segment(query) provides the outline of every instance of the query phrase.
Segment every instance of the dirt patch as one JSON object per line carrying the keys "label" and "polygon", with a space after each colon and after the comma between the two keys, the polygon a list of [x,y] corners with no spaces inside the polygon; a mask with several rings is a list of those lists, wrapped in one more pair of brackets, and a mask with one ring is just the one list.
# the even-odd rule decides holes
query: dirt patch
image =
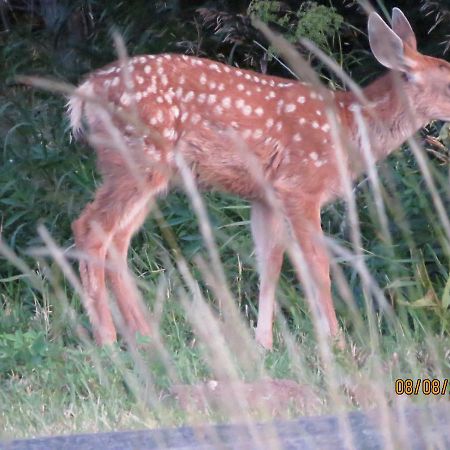
{"label": "dirt patch", "polygon": [[213,410],[234,416],[238,416],[245,412],[258,413],[272,417],[286,417],[291,412],[301,413],[306,415],[315,414],[320,411],[321,403],[318,396],[310,386],[300,384],[292,380],[282,379],[263,379],[249,383],[238,381],[222,381],[210,380],[204,383],[193,385],[174,385],[171,390],[182,409],[189,414],[196,413],[207,413]]}

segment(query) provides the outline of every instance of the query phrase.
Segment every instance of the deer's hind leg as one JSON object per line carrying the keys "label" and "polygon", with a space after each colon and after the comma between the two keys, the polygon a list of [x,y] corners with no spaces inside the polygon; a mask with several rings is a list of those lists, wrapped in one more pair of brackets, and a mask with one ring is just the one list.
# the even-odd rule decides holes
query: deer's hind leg
{"label": "deer's hind leg", "polygon": [[136,191],[136,195],[123,208],[112,238],[107,254],[107,276],[121,313],[124,323],[125,331],[132,340],[137,332],[145,336],[151,335],[151,329],[146,311],[132,276],[128,268],[127,259],[128,251],[132,237],[142,225],[156,196],[167,187],[167,182],[164,178],[153,175],[148,183],[147,189],[143,192]]}
{"label": "deer's hind leg", "polygon": [[112,343],[116,340],[116,331],[108,299],[105,274],[107,274],[122,314],[127,331],[132,332],[138,331],[147,336],[150,332],[149,326],[145,321],[145,314],[132,279],[128,271],[126,260],[127,252],[132,236],[142,224],[148,212],[148,205],[165,182],[163,178],[148,176],[145,185],[135,183],[132,177],[121,177],[107,178],[103,186],[97,191],[94,201],[86,207],[79,218],[73,224],[76,247],[81,252],[80,265],[80,274],[85,296],[85,306],[91,322],[96,342],[101,345]]}
{"label": "deer's hind leg", "polygon": [[88,204],[79,217],[72,225],[76,247],[80,254],[79,269],[84,295],[84,305],[92,326],[95,340],[100,345],[113,343],[116,339],[116,331],[109,306],[105,280],[105,266],[107,250],[113,237],[117,214],[110,207],[115,189],[111,184],[107,183],[99,188],[92,203]]}

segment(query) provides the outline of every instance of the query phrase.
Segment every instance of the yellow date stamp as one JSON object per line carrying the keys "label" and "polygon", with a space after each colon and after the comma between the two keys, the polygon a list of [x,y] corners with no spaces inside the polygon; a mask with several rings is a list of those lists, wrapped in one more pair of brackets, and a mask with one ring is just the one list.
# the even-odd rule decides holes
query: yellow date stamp
{"label": "yellow date stamp", "polygon": [[405,379],[400,378],[395,380],[395,393],[398,395],[409,395],[409,396],[422,394],[427,396],[432,395],[438,396],[450,395],[449,384],[449,379],[439,379],[419,378],[414,380],[409,378]]}

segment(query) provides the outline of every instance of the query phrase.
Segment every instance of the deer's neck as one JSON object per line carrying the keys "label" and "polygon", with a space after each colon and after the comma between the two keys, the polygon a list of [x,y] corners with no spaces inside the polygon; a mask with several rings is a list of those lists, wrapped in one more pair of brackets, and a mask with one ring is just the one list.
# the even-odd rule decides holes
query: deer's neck
{"label": "deer's neck", "polygon": [[[387,74],[379,78],[364,89],[364,94],[369,103],[362,105],[352,92],[342,92],[340,100],[344,107],[346,120],[351,132],[351,142],[358,152],[362,152],[368,150],[363,147],[364,132],[369,139],[370,148],[375,160],[383,159],[427,123],[426,116],[415,108],[408,82],[400,77],[398,73],[388,72]],[[357,118],[363,116],[365,126],[361,126],[361,121]]]}

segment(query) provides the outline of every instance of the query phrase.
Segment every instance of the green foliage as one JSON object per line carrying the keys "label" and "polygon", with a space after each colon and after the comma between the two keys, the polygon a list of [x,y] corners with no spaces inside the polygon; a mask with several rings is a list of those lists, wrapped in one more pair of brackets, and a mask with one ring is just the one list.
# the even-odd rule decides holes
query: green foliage
{"label": "green foliage", "polygon": [[264,22],[268,23],[272,22],[283,27],[285,27],[289,24],[291,12],[285,10],[283,3],[279,1],[265,0],[252,0],[248,8],[248,15],[255,15]]}
{"label": "green foliage", "polygon": [[337,37],[343,23],[343,17],[336,12],[335,8],[317,4],[316,2],[307,2],[302,4],[297,12],[298,22],[294,35],[296,39],[306,38],[312,41],[320,48],[325,49],[329,49],[329,40]]}
{"label": "green foliage", "polygon": [[248,10],[249,15],[254,14],[264,22],[278,26],[283,30],[283,36],[289,41],[293,43],[297,43],[303,38],[309,39],[320,48],[327,51],[327,53],[332,53],[332,46],[329,42],[338,37],[338,34],[344,21],[343,17],[338,13],[334,7],[320,5],[316,2],[312,1],[302,2],[297,10],[292,11],[288,9],[280,2],[277,1],[255,0],[250,3]]}
{"label": "green foliage", "polygon": [[44,360],[50,353],[50,345],[43,331],[31,330],[25,332],[18,330],[14,333],[0,333],[0,378],[7,374],[20,374],[24,370],[29,370],[42,364]]}

